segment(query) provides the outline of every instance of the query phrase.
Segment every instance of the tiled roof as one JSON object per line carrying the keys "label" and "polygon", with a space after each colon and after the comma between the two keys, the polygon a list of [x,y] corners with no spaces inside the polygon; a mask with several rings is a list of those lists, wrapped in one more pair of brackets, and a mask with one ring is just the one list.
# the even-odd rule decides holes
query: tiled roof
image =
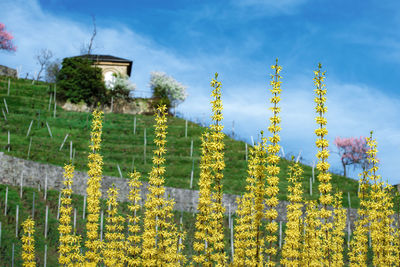
{"label": "tiled roof", "polygon": [[92,61],[114,62],[125,63],[129,63],[128,70],[128,74],[130,77],[131,73],[132,65],[132,61],[130,60],[109,55],[102,55],[90,54],[86,54],[84,55],[76,56],[74,57],[82,58],[86,58]]}

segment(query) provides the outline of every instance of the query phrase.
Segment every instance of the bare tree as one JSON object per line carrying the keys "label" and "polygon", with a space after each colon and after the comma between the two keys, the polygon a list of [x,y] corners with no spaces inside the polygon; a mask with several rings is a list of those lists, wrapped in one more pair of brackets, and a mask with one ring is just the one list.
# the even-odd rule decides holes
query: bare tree
{"label": "bare tree", "polygon": [[61,60],[59,59],[57,59],[53,61],[48,63],[46,66],[45,80],[50,83],[55,83],[57,79],[57,76],[61,68]]}
{"label": "bare tree", "polygon": [[40,66],[40,69],[37,75],[36,79],[37,81],[41,78],[41,74],[42,72],[48,64],[50,60],[53,56],[53,53],[48,49],[41,49],[35,56],[35,58]]}
{"label": "bare tree", "polygon": [[89,43],[83,43],[81,47],[80,52],[82,54],[86,54],[90,55],[92,53],[93,49],[94,39],[97,33],[96,20],[94,15],[92,15],[93,29],[93,30]]}

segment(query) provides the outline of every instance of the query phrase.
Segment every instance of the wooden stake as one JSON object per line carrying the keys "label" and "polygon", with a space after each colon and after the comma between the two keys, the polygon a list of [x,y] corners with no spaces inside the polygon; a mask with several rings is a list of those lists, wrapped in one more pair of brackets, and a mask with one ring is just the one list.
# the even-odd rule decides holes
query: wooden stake
{"label": "wooden stake", "polygon": [[253,147],[255,145],[254,140],[252,135],[251,138],[251,143]]}
{"label": "wooden stake", "polygon": [[7,114],[9,114],[8,107],[6,101],[6,100],[4,97],[3,99],[5,106]]}
{"label": "wooden stake", "polygon": [[44,255],[44,267],[47,267],[47,244],[45,244]]}
{"label": "wooden stake", "polygon": [[70,141],[70,160],[72,160],[72,141]]}
{"label": "wooden stake", "polygon": [[8,131],[8,152],[10,152],[10,131]]}
{"label": "wooden stake", "polygon": [[349,210],[351,207],[351,203],[350,192],[348,192],[348,198]]}
{"label": "wooden stake", "polygon": [[57,213],[57,220],[59,220],[60,215],[60,211],[61,197],[61,192],[59,192],[58,204]]}
{"label": "wooden stake", "polygon": [[45,217],[45,224],[44,235],[45,239],[47,239],[47,235],[48,223],[48,212],[49,208],[47,204],[46,206]]}
{"label": "wooden stake", "polygon": [[310,176],[310,196],[312,196],[312,188],[313,182],[312,184],[312,179]]}
{"label": "wooden stake", "polygon": [[302,152],[301,149],[296,160],[296,163],[298,163],[300,159],[301,153]]}
{"label": "wooden stake", "polygon": [[8,185],[6,188],[5,201],[5,205],[4,216],[8,215],[7,214],[7,210],[8,198]]}
{"label": "wooden stake", "polygon": [[18,237],[18,228],[19,212],[19,205],[16,205],[16,222],[15,235],[17,239]]}
{"label": "wooden stake", "polygon": [[47,185],[48,181],[48,177],[46,172],[45,179],[45,186],[44,191],[45,189],[44,194],[44,200],[48,199],[47,198],[47,191],[48,183]]}
{"label": "wooden stake", "polygon": [[7,121],[7,118],[3,108],[2,107],[2,111],[5,121]]}
{"label": "wooden stake", "polygon": [[134,118],[133,132],[134,135],[136,135],[136,115]]}
{"label": "wooden stake", "polygon": [[285,148],[281,147],[282,157],[285,158],[285,154],[284,149]]}
{"label": "wooden stake", "polygon": [[121,180],[123,178],[121,170],[119,164],[117,164],[117,166]]}
{"label": "wooden stake", "polygon": [[231,206],[229,203],[228,208],[228,227],[231,228]]}
{"label": "wooden stake", "polygon": [[193,139],[191,140],[190,153],[190,157],[193,157]]}
{"label": "wooden stake", "polygon": [[7,96],[9,96],[10,92],[10,79],[8,79],[8,85]]}
{"label": "wooden stake", "polygon": [[28,130],[26,137],[28,137],[33,123],[33,121],[32,119],[29,127]]}
{"label": "wooden stake", "polygon": [[75,234],[76,230],[76,220],[77,212],[76,208],[74,208],[74,212],[73,223],[73,231]]}
{"label": "wooden stake", "polygon": [[49,125],[47,121],[46,122],[46,123],[50,137],[52,138],[52,133]]}
{"label": "wooden stake", "polygon": [[87,197],[85,193],[84,197],[83,206],[83,210],[82,219],[85,219],[86,203],[86,199]]}
{"label": "wooden stake", "polygon": [[100,241],[103,241],[103,220],[104,214],[102,209],[101,214],[101,216],[100,221],[101,219],[100,230]]}
{"label": "wooden stake", "polygon": [[347,231],[348,235],[347,242],[347,246],[350,247],[350,242],[351,232],[351,228],[350,219],[349,217],[348,223],[348,227]]}
{"label": "wooden stake", "polygon": [[65,143],[66,139],[67,139],[69,134],[67,133],[60,147],[59,151],[61,151]]}
{"label": "wooden stake", "polygon": [[23,189],[23,172],[21,172],[20,185],[20,199],[22,199]]}
{"label": "wooden stake", "polygon": [[231,239],[230,237],[231,241],[231,254],[232,260],[233,262],[234,254],[234,232],[233,221],[233,217],[230,222],[231,226],[230,230],[232,231],[230,231]]}

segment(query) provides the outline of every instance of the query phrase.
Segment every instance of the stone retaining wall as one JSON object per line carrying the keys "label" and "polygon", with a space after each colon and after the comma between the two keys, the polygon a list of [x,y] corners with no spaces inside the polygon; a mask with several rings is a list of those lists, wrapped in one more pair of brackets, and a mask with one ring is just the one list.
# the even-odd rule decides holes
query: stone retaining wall
{"label": "stone retaining wall", "polygon": [[17,70],[1,65],[0,66],[0,76],[7,76],[15,78],[17,78]]}
{"label": "stone retaining wall", "polygon": [[[10,156],[0,152],[0,184],[20,185],[22,175],[23,186],[44,188],[45,181],[46,174],[48,178],[48,188],[58,190],[62,189],[63,175],[63,168],[61,167],[48,164],[43,164]],[[174,207],[175,210],[190,212],[195,212],[198,204],[198,191],[194,190],[166,187],[166,195],[174,198],[176,203]],[[120,190],[119,201],[127,201],[127,197],[129,192],[128,179],[123,179],[115,177],[104,176],[102,182],[102,196],[105,197],[107,189],[114,183]],[[87,173],[76,171],[74,177],[73,189],[74,193],[82,195],[86,194]],[[223,199],[223,204],[226,208],[227,213],[230,205],[231,213],[237,209],[236,199],[239,195],[224,194]],[[278,212],[278,216],[277,221],[286,221],[286,205],[289,203],[281,200],[277,208]],[[141,188],[142,206],[146,195],[148,192],[147,188],[148,184],[144,182]],[[352,228],[354,226],[353,222],[356,217],[357,209],[350,209],[349,211]]]}

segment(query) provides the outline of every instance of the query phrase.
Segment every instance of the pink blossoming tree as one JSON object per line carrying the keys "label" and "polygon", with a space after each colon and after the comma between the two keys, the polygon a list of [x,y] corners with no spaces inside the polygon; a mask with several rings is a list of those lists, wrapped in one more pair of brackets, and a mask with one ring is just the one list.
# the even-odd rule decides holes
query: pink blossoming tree
{"label": "pink blossoming tree", "polygon": [[366,139],[363,137],[356,138],[352,137],[351,138],[347,138],[335,137],[334,144],[338,147],[339,153],[344,171],[344,175],[346,178],[346,166],[350,165],[354,165],[354,167],[357,165],[361,166],[364,171],[368,167],[367,154],[368,149]]}
{"label": "pink blossoming tree", "polygon": [[0,23],[0,50],[12,51],[16,51],[16,47],[12,42],[13,36],[5,30],[5,25],[2,23]]}

